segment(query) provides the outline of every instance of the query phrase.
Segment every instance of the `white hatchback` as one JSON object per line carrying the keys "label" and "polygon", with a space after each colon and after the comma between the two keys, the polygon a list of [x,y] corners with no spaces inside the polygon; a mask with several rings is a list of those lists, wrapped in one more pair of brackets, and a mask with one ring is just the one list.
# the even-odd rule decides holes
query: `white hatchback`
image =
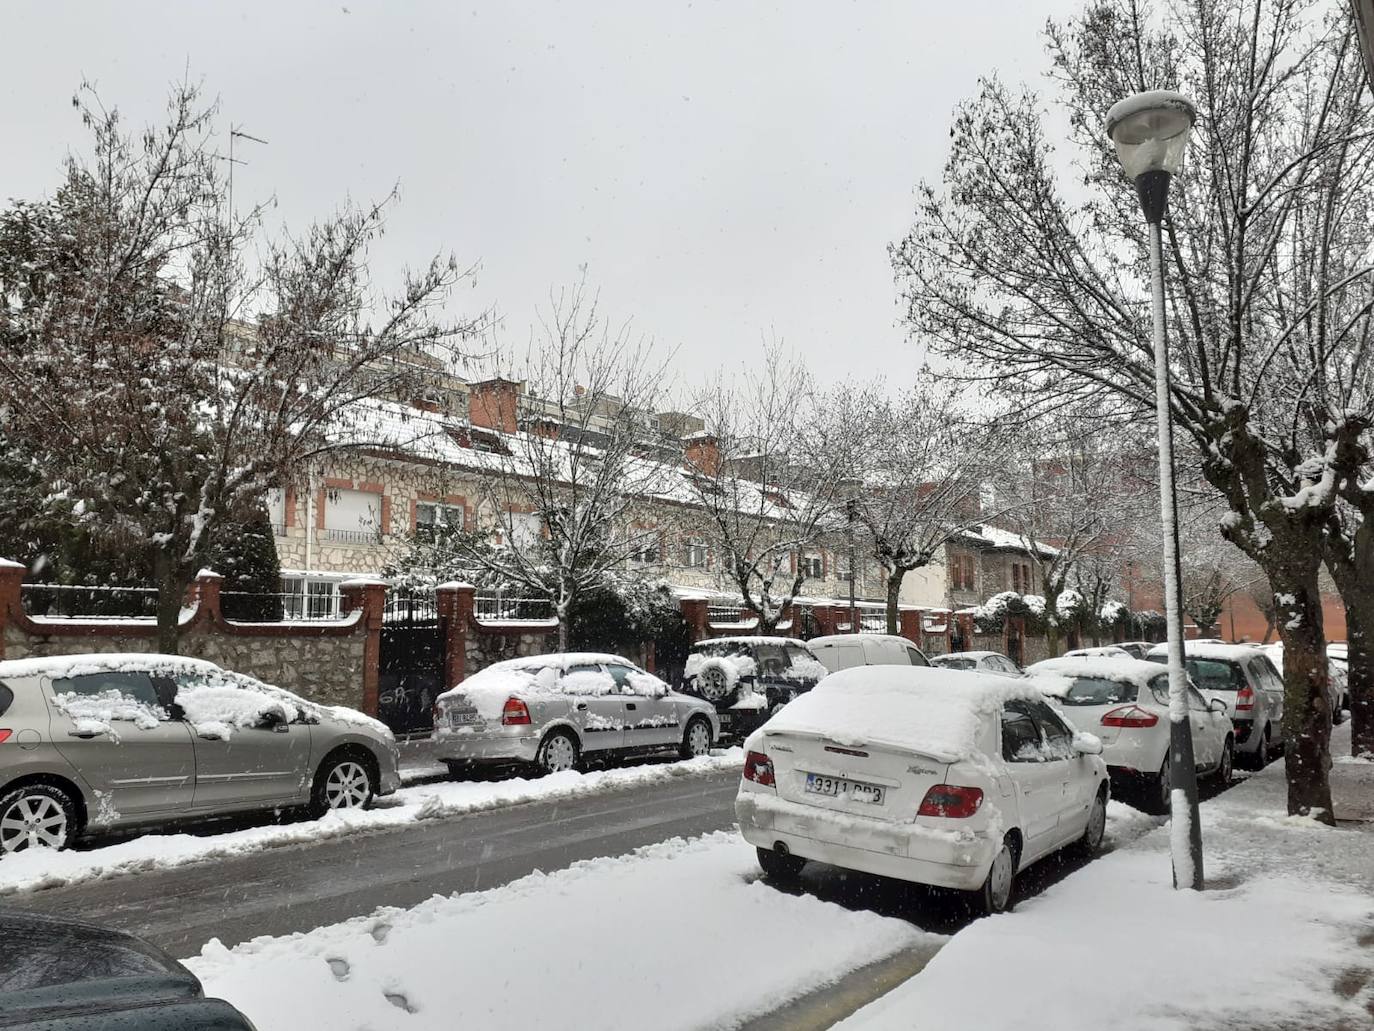
{"label": "white hatchback", "polygon": [[[1077,728],[1095,733],[1103,742],[1103,757],[1119,787],[1143,788],[1148,807],[1158,812],[1168,812],[1172,787],[1169,760],[1170,734],[1168,673],[1157,663],[1124,657],[1098,656],[1066,656],[1036,663],[1027,670],[1029,676]],[[1235,752],[1235,741],[1230,719],[1222,702],[1205,699],[1190,683],[1188,688],[1189,712],[1196,765],[1200,773],[1214,776],[1224,785],[1231,781]]]}
{"label": "white hatchback", "polygon": [[841,670],[789,704],[746,740],[746,760],[735,809],[743,837],[756,847],[763,871],[773,878],[794,877],[808,860],[924,884],[969,891],[985,913],[1006,909],[1016,871],[1076,841],[1095,851],[1102,839],[1109,788],[1099,740],[1073,731],[1027,680],[926,667],[868,666]]}

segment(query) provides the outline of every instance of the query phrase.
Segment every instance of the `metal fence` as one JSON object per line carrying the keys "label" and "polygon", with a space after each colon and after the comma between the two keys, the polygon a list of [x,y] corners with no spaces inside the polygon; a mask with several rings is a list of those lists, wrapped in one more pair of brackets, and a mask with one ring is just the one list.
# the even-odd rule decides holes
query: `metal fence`
{"label": "metal fence", "polygon": [[735,605],[709,605],[708,610],[708,622],[713,623],[726,623],[733,624],[748,621],[749,617],[742,614],[742,607]]}
{"label": "metal fence", "polygon": [[157,588],[144,587],[100,586],[26,583],[21,586],[21,599],[25,612],[31,616],[54,618],[156,618],[158,594]]}
{"label": "metal fence", "polygon": [[426,623],[438,620],[437,594],[433,589],[392,589],[387,592],[383,613],[383,622],[388,623]]}
{"label": "metal fence", "polygon": [[319,531],[320,536],[324,539],[340,543],[361,544],[375,544],[381,542],[382,536],[379,529],[360,530],[346,529],[331,529],[327,528]]}
{"label": "metal fence", "polygon": [[341,618],[340,596],[336,590],[316,592],[254,592],[220,591],[221,612],[226,619],[238,622],[263,622],[333,620]]}
{"label": "metal fence", "polygon": [[545,621],[553,617],[552,604],[548,598],[511,595],[499,593],[484,593],[476,595],[474,614],[479,621]]}

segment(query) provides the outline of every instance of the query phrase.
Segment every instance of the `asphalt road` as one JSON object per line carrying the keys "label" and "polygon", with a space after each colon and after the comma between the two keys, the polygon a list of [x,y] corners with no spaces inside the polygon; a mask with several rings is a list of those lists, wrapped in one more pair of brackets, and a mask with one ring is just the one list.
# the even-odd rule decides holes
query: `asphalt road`
{"label": "asphalt road", "polygon": [[408,907],[434,895],[481,890],[504,884],[536,870],[551,871],[584,859],[620,854],[676,836],[692,836],[731,827],[739,773],[732,771],[696,778],[682,778],[579,799],[527,804],[352,837],[277,849],[185,867],[9,896],[5,905],[72,916],[134,932],[180,957],[193,955],[213,937],[230,946],[257,936],[288,934],[370,913],[380,906]]}

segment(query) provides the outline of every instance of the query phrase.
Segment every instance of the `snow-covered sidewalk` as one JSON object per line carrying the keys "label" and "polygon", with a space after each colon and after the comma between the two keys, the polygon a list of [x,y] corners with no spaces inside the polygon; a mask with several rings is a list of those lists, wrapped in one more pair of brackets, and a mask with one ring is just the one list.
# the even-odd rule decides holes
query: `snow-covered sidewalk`
{"label": "snow-covered sidewalk", "polygon": [[685,761],[649,764],[584,773],[570,771],[533,779],[516,778],[490,782],[442,782],[404,788],[367,810],[330,813],[322,819],[234,830],[216,834],[152,833],[101,847],[55,853],[47,850],[17,853],[0,861],[0,895],[212,860],[273,848],[386,830],[425,820],[455,816],[518,804],[606,793],[682,777],[698,776],[742,768],[743,752],[735,747],[707,757]]}
{"label": "snow-covered sidewalk", "polygon": [[[1168,828],[1152,831],[1023,903],[1013,913],[977,922],[955,936],[921,973],[840,1025],[846,1031],[921,1031],[960,1027],[1010,1027],[1067,1031],[1196,1028],[1350,1028],[1374,1026],[1374,823],[1343,823],[1336,828],[1286,816],[1282,761],[1202,806],[1207,891],[1182,893],[1171,888]],[[1365,772],[1337,762],[1332,775],[1346,792]],[[1333,752],[1349,751],[1348,727],[1334,735]]]}
{"label": "snow-covered sidewalk", "polygon": [[204,982],[206,993],[235,1003],[264,1031],[318,1027],[336,1029],[407,1029],[577,1027],[620,1029],[728,1028],[904,948],[941,941],[898,920],[850,910],[805,895],[791,896],[761,882],[753,850],[731,831],[688,841],[673,839],[624,856],[587,861],[548,875],[537,873],[490,891],[436,898],[409,910],[389,910],[298,935],[255,940],[228,950],[214,941],[186,963]]}

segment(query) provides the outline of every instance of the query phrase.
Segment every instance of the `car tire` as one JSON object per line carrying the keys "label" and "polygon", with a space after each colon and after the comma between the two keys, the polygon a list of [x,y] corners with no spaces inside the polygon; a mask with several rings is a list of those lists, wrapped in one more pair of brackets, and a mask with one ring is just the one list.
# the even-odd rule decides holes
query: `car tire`
{"label": "car tire", "polygon": [[1258,737],[1255,750],[1251,756],[1250,762],[1254,769],[1261,770],[1268,766],[1270,745],[1269,738],[1269,729],[1267,725]]}
{"label": "car tire", "polygon": [[1097,792],[1092,804],[1084,833],[1077,843],[1079,851],[1086,856],[1093,856],[1100,850],[1105,835],[1107,798],[1107,791],[1105,786]]}
{"label": "car tire", "polygon": [[445,761],[444,764],[447,769],[448,779],[455,780],[462,780],[469,779],[473,769],[472,764],[458,761]]}
{"label": "car tire", "polygon": [[15,788],[0,796],[0,856],[44,846],[56,850],[66,849],[79,833],[79,816],[76,802],[68,792],[54,785],[39,783]]}
{"label": "car tire", "polygon": [[727,707],[736,700],[739,690],[739,683],[731,687],[725,672],[719,665],[712,665],[703,670],[697,675],[695,683],[696,691],[702,698],[718,707]]}
{"label": "car tire", "polygon": [[314,817],[321,818],[330,811],[367,808],[375,796],[376,786],[372,766],[354,751],[334,753],[324,761],[317,772],[312,791],[309,809]]}
{"label": "car tire", "polygon": [[577,770],[580,757],[577,742],[571,733],[565,730],[555,730],[547,735],[541,743],[536,754],[535,765],[539,772],[547,774]]}
{"label": "car tire", "polygon": [[680,757],[684,759],[691,759],[709,755],[712,742],[711,726],[708,720],[698,715],[688,721],[679,750]]}
{"label": "car tire", "polygon": [[807,861],[805,858],[791,854],[758,847],[756,850],[759,864],[766,878],[781,882],[788,882],[794,880],[799,876]]}
{"label": "car tire", "polygon": [[970,893],[977,914],[985,916],[1005,912],[1011,908],[1011,893],[1016,871],[1017,855],[1014,844],[1009,837],[1004,839],[1000,849],[994,858],[982,887]]}
{"label": "car tire", "polygon": [[1225,741],[1221,760],[1214,775],[1218,784],[1224,788],[1229,787],[1233,780],[1234,760],[1234,745],[1233,738],[1228,736]]}
{"label": "car tire", "polygon": [[1159,772],[1148,779],[1147,785],[1148,797],[1148,810],[1155,814],[1168,815],[1171,810],[1172,781],[1170,756],[1166,753]]}

